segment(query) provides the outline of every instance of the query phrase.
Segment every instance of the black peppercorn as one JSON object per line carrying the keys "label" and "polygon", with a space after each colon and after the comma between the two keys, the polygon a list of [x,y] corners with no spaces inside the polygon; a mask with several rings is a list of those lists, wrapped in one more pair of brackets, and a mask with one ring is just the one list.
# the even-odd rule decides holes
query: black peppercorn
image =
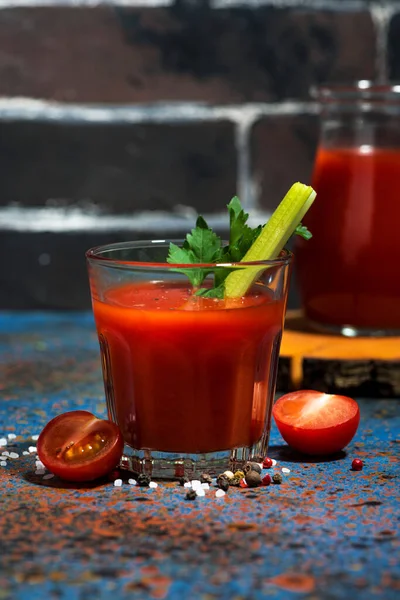
{"label": "black peppercorn", "polygon": [[253,470],[251,470],[245,474],[245,480],[248,486],[251,487],[256,487],[260,485],[261,485],[261,475],[257,472]]}
{"label": "black peppercorn", "polygon": [[221,489],[226,492],[229,489],[230,483],[229,479],[225,476],[224,475],[220,475],[217,479],[217,486]]}
{"label": "black peppercorn", "polygon": [[184,484],[189,482],[189,479],[186,477],[182,477],[180,478],[179,479],[179,484],[180,486],[184,486]]}
{"label": "black peppercorn", "polygon": [[200,478],[201,483],[206,483],[211,484],[212,482],[212,477],[208,474],[207,473],[203,473]]}
{"label": "black peppercorn", "polygon": [[254,462],[247,462],[244,467],[244,471],[245,473],[249,473],[250,471],[254,471],[260,474],[262,470],[259,464]]}
{"label": "black peppercorn", "polygon": [[186,494],[186,500],[194,500],[197,496],[196,491],[190,488]]}
{"label": "black peppercorn", "polygon": [[148,487],[151,480],[151,478],[149,475],[143,474],[139,474],[137,480],[137,484],[140,486],[144,487]]}
{"label": "black peppercorn", "polygon": [[281,484],[282,482],[282,475],[279,473],[275,473],[272,478],[273,483],[276,484]]}

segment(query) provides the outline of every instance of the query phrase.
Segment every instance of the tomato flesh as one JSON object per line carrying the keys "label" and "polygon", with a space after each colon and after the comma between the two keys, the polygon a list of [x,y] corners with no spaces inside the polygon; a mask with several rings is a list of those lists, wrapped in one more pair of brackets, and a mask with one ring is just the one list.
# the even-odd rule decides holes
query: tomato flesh
{"label": "tomato flesh", "polygon": [[121,432],[115,424],[109,421],[99,419],[89,412],[79,410],[65,413],[54,418],[46,425],[39,437],[37,444],[37,450],[39,458],[48,470],[65,480],[77,482],[91,481],[107,474],[116,467],[121,458],[124,444]]}
{"label": "tomato flesh", "polygon": [[327,455],[335,453],[347,446],[356,433],[360,419],[360,414],[358,405],[354,399],[343,396],[323,393],[311,390],[302,390],[287,394],[278,399],[273,408],[273,415],[278,428],[284,440],[294,449],[307,455]]}

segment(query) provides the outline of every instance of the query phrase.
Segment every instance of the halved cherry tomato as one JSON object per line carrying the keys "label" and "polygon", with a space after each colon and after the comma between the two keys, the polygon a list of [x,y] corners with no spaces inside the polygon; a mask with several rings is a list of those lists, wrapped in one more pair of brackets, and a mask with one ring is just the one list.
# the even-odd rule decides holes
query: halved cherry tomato
{"label": "halved cherry tomato", "polygon": [[309,390],[302,390],[287,394],[278,399],[273,408],[273,414],[278,428],[284,440],[294,449],[305,454],[314,455],[328,455],[342,450],[353,438],[359,425],[360,415],[358,404],[352,398]]}
{"label": "halved cherry tomato", "polygon": [[121,458],[124,442],[120,431],[116,424],[109,421],[99,419],[89,412],[79,410],[61,414],[50,421],[41,432],[37,444],[38,455],[43,464],[53,473],[65,480],[77,482],[91,481],[105,475],[117,466]]}

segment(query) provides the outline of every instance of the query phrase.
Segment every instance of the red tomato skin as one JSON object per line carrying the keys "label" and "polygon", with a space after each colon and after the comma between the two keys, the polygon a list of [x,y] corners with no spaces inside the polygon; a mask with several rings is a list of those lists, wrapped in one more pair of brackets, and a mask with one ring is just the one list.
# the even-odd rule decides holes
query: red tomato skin
{"label": "red tomato skin", "polygon": [[[295,450],[305,455],[318,456],[322,456],[334,454],[344,449],[352,440],[357,430],[360,420],[360,414],[358,406],[353,399],[347,398],[356,408],[356,413],[350,419],[335,426],[317,428],[297,427],[282,420],[277,415],[276,404],[273,409],[273,415],[279,431],[285,442]],[[303,393],[309,393],[308,389]],[[296,393],[302,393],[301,391]]]}
{"label": "red tomato skin", "polygon": [[[79,410],[61,414],[50,421],[44,428],[39,436],[37,443],[37,450],[38,456],[47,469],[65,481],[76,482],[89,482],[106,475],[118,465],[123,452],[124,442],[119,427],[110,421],[98,419],[88,411]],[[109,444],[94,457],[88,460],[77,463],[68,463],[56,456],[56,445],[53,438],[55,432],[58,433],[63,427],[63,422],[67,425],[69,430],[75,429],[71,425],[71,419],[81,423],[92,420],[102,430],[106,430],[112,438]]]}

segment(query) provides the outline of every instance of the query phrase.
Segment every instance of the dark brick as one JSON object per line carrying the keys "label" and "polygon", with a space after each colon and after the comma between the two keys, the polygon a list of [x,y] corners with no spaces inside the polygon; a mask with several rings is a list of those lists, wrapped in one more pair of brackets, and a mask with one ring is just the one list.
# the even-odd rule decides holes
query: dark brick
{"label": "dark brick", "polygon": [[12,9],[0,11],[0,95],[23,95],[81,102],[141,102],[167,100],[196,100],[216,102],[267,101],[288,98],[307,98],[310,85],[327,80],[336,81],[374,78],[375,34],[369,11],[321,11],[302,9],[280,9],[266,6],[257,9],[244,6],[230,9],[213,10],[206,3],[178,2],[171,8],[58,8]]}
{"label": "dark brick", "polygon": [[34,121],[0,122],[0,206],[15,202],[31,206],[39,206],[56,201],[66,204],[91,202],[108,212],[133,212],[141,210],[169,210],[179,204],[193,206],[197,211],[211,213],[223,209],[236,190],[236,158],[233,123],[219,122],[191,124],[143,124],[139,125],[119,124],[84,124]]}
{"label": "dark brick", "polygon": [[389,76],[391,80],[400,80],[400,12],[394,16],[391,21],[388,34],[388,52],[389,72]]}
{"label": "dark brick", "polygon": [[[0,309],[39,309],[43,310],[50,309],[69,310],[90,308],[90,297],[85,258],[85,250],[98,245],[135,239],[159,239],[161,232],[149,230],[138,234],[131,231],[105,232],[51,233],[32,233],[8,231],[0,231],[0,255],[8,259],[0,262]],[[297,292],[293,283],[290,290],[289,309],[298,306]],[[170,232],[169,238],[182,238],[182,231]],[[45,254],[46,260],[42,261]]]}
{"label": "dark brick", "polygon": [[305,183],[310,183],[312,168],[318,137],[318,117],[310,115],[266,117],[258,121],[254,126],[251,135],[252,176],[260,195],[259,200],[262,207],[269,211],[273,211],[292,183],[299,180]]}

